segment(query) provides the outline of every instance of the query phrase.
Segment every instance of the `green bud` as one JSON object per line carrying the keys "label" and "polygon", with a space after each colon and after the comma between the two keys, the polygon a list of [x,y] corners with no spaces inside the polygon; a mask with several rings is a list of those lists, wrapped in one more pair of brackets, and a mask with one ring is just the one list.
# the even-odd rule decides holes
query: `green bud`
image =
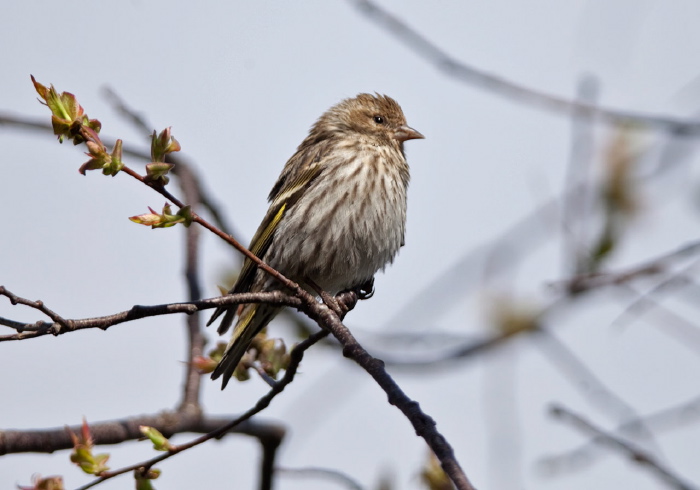
{"label": "green bud", "polygon": [[124,166],[122,159],[122,140],[118,139],[115,144],[114,148],[110,156],[109,162],[106,163],[102,168],[103,174],[106,175],[115,176]]}
{"label": "green bud", "polygon": [[171,127],[168,127],[158,134],[154,130],[152,137],[151,156],[153,162],[164,162],[165,155],[172,152],[180,151],[181,147],[175,138],[171,134]]}
{"label": "green bud", "polygon": [[145,178],[146,181],[149,182],[159,183],[163,185],[167,185],[169,181],[169,177],[167,177],[168,172],[175,166],[172,164],[161,162],[152,162],[146,165],[146,170],[147,174]]}
{"label": "green bud", "polygon": [[155,450],[162,451],[170,451],[174,447],[166,437],[156,429],[152,427],[146,426],[140,426],[139,428],[140,432],[152,442]]}
{"label": "green bud", "polygon": [[47,87],[37,82],[35,78],[31,76],[32,82],[37,92],[42,100],[40,102],[48,107],[52,115],[51,121],[54,134],[58,136],[59,142],[63,142],[64,138],[68,137],[73,140],[74,144],[78,144],[84,142],[86,138],[80,133],[84,130],[88,132],[90,138],[97,141],[97,134],[101,128],[101,123],[97,120],[91,120],[84,114],[84,110],[77,101],[76,97],[72,94],[67,92],[63,92],[59,94],[53,86]]}

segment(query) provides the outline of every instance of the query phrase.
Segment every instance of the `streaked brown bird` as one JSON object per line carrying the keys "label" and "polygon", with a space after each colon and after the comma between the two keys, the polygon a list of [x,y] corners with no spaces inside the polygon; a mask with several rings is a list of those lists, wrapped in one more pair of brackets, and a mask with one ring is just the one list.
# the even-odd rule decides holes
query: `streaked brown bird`
{"label": "streaked brown bird", "polygon": [[[311,292],[317,286],[332,295],[368,283],[375,273],[393,260],[404,241],[409,170],[402,145],[406,140],[423,138],[422,134],[408,126],[399,104],[387,95],[360,94],[336,104],[320,117],[284,168],[268,197],[270,206],[248,249],[269,265]],[[223,376],[222,390],[255,337],[279,312],[279,307],[262,304],[248,304],[225,308],[218,308],[209,321],[208,326],[224,313],[218,332],[224,334],[238,317],[232,336],[222,359],[212,375],[212,380]],[[237,281],[229,293],[268,291],[284,289],[277,281],[246,259]]]}

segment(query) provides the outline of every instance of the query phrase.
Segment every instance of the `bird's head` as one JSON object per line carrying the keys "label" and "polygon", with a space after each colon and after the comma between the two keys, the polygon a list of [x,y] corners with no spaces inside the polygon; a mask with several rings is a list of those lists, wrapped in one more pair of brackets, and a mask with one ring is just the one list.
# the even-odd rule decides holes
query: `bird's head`
{"label": "bird's head", "polygon": [[408,126],[401,108],[395,100],[385,95],[364,93],[352,98],[346,99],[335,105],[322,115],[312,128],[308,139],[318,141],[335,136],[355,133],[383,144],[394,143],[399,145],[405,141],[413,139],[425,138],[421,133]]}

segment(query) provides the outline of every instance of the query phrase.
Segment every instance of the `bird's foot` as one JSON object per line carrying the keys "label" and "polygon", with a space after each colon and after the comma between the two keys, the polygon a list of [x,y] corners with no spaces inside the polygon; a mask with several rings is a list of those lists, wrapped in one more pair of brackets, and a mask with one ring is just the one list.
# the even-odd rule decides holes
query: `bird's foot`
{"label": "bird's foot", "polygon": [[373,277],[366,281],[365,283],[355,287],[354,289],[356,293],[359,300],[363,300],[371,298],[374,294],[375,291],[374,286],[374,279]]}

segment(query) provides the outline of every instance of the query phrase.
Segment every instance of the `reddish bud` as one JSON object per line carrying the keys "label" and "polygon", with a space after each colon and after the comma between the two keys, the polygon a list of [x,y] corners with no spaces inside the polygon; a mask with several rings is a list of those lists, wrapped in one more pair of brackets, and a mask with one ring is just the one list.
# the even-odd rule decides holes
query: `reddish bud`
{"label": "reddish bud", "polygon": [[219,362],[214,360],[209,357],[201,356],[195,356],[192,361],[193,367],[201,374],[208,374],[214,371]]}
{"label": "reddish bud", "polygon": [[98,475],[110,469],[106,464],[109,458],[109,454],[101,454],[93,455],[92,451],[94,444],[89,427],[85,419],[83,419],[83,423],[81,429],[80,436],[67,429],[73,442],[74,449],[70,456],[70,460],[81,468],[85,473]]}
{"label": "reddish bud", "polygon": [[149,207],[150,213],[130,217],[129,219],[135,223],[153,227],[154,228],[165,228],[173,226],[180,223],[185,226],[189,226],[193,219],[190,207],[186,206],[180,209],[176,214],[172,214],[170,205],[166,203],[163,208],[161,214],[157,214],[153,209]]}
{"label": "reddish bud", "polygon": [[153,162],[164,162],[166,154],[173,152],[180,151],[181,147],[179,143],[171,134],[171,127],[168,127],[158,134],[154,130],[152,137],[151,155]]}
{"label": "reddish bud", "polygon": [[65,489],[62,477],[60,476],[51,476],[43,478],[39,475],[34,475],[32,478],[32,487],[24,486],[18,486],[18,490],[63,490]]}
{"label": "reddish bud", "polygon": [[67,92],[63,92],[59,94],[53,86],[47,87],[37,82],[35,78],[31,76],[32,82],[41,99],[42,104],[46,105],[50,110],[52,114],[52,127],[55,134],[61,143],[66,136],[73,140],[74,144],[78,144],[85,141],[85,136],[81,133],[85,128],[90,131],[89,136],[93,139],[97,141],[97,135],[102,125],[96,120],[91,120],[84,114],[84,110],[77,101],[76,97],[72,94]]}

